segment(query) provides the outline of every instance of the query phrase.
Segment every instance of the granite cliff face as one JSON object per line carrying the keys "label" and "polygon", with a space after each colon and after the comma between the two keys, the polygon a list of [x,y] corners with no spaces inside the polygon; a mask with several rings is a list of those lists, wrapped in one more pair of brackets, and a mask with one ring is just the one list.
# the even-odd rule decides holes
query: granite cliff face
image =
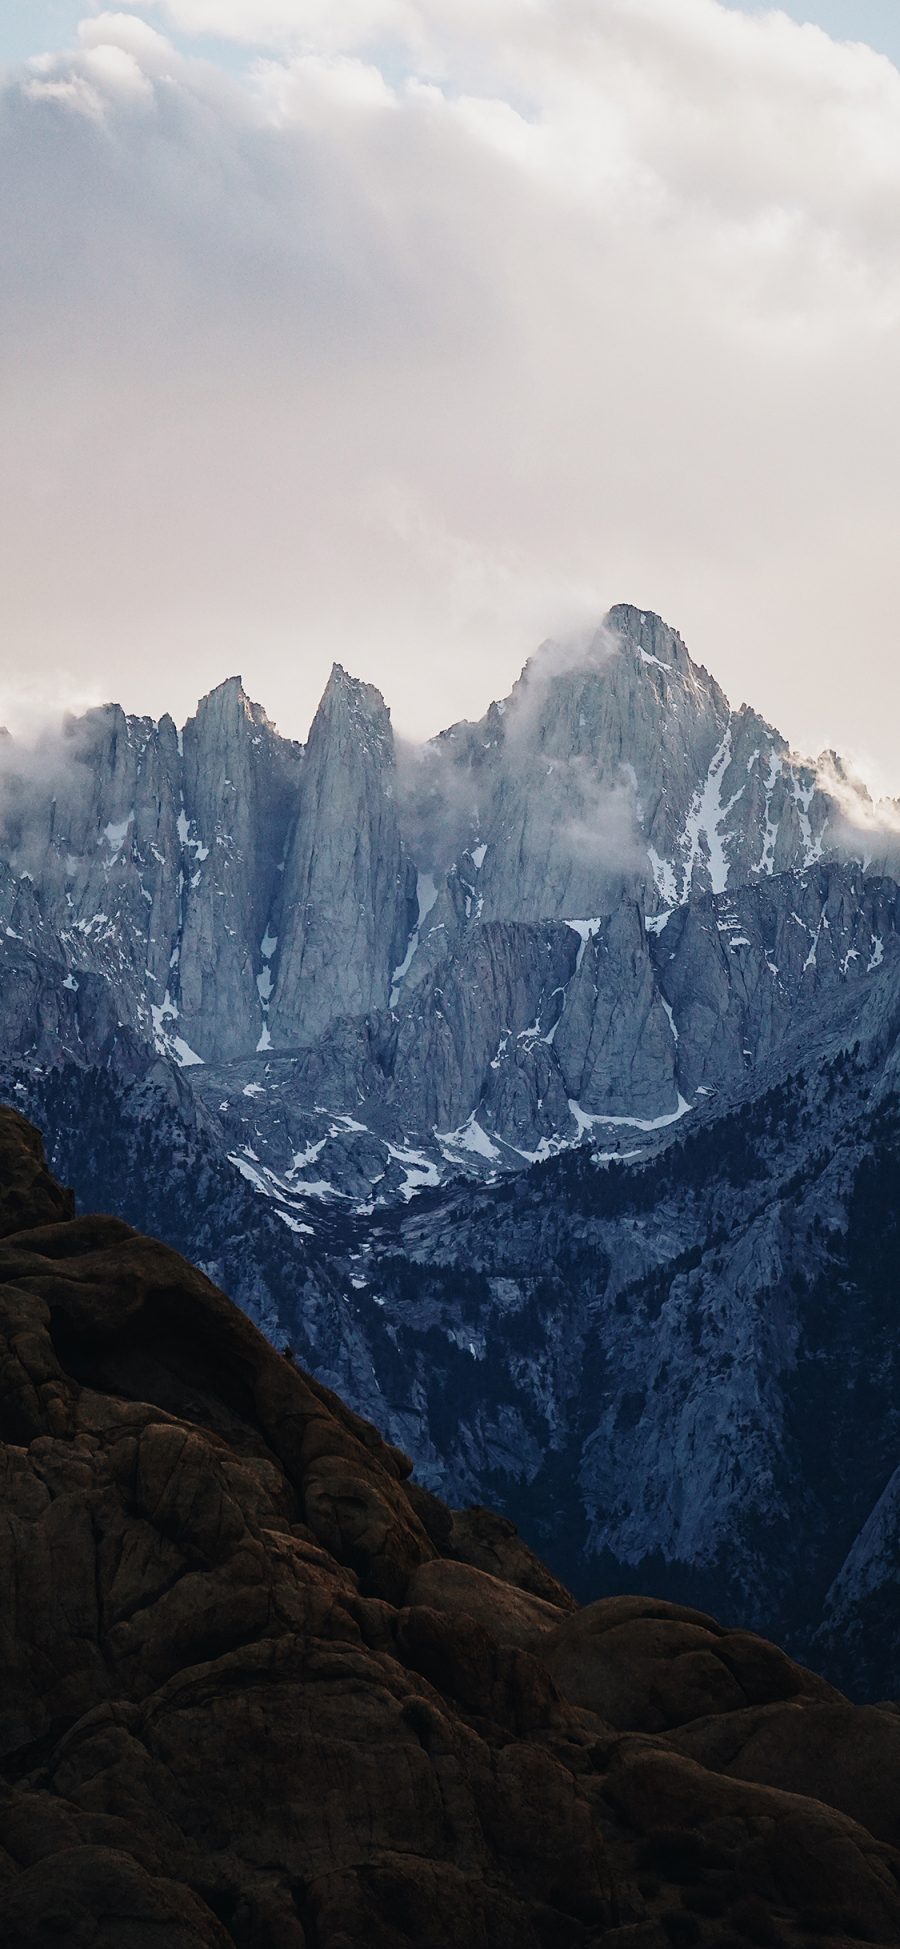
{"label": "granite cliff face", "polygon": [[270,944],[280,899],[285,852],[303,777],[303,753],[280,738],[260,708],[249,703],[238,680],[233,678],[204,699],[184,729],[178,826],[180,845],[178,872],[181,906],[177,931],[169,946],[169,973],[162,1019],[155,1018],[159,1041],[173,1043],[177,1059],[187,1060],[178,1045],[183,1040],[193,1052],[215,1048],[225,1059],[240,1055],[264,1039]]}
{"label": "granite cliff face", "polygon": [[394,785],[394,753],[389,714],[377,690],[355,681],[336,665],[313,724],[304,760],[293,830],[286,855],[276,927],[281,931],[271,959],[272,995],[266,1046],[289,1047],[297,1042],[314,1043],[336,1018],[362,1016],[388,1006],[392,971],[403,956],[417,913],[415,869],[401,839]]}
{"label": "granite cliff face", "polygon": [[0,1113],[0,1500],[4,1605],[0,1822],[0,1930],[11,1949],[52,1942],[92,1949],[228,1949],[457,1949],[667,1948],[670,1944],[895,1944],[900,1933],[900,1721],[894,1708],[860,1708],[769,1643],[699,1612],[641,1596],[578,1605],[504,1521],[481,1509],[453,1511],[414,1481],[408,1459],[269,1344],[209,1280],[169,1249],[110,1217],[81,1216],[45,1169],[37,1132],[8,1110]]}
{"label": "granite cliff face", "polygon": [[[45,963],[31,975],[42,1002],[5,1010],[4,1047],[27,1035],[37,1052],[96,1056],[99,1036],[79,988],[98,979],[110,990],[116,1025],[188,1067],[322,1047],[321,1068],[342,1090],[352,1025],[376,1047],[383,1097],[401,1100],[405,1126],[427,1136],[482,1112],[503,1139],[503,1106],[484,1100],[492,1064],[520,1042],[540,1039],[566,1094],[539,1123],[540,1075],[528,1110],[533,1136],[579,1134],[567,1105],[587,1067],[597,1077],[589,1113],[621,1114],[631,1061],[609,1043],[609,985],[597,969],[608,961],[612,989],[626,999],[623,1033],[660,1098],[672,1098],[673,1050],[647,958],[667,919],[706,894],[720,899],[830,862],[886,868],[893,840],[879,833],[877,812],[831,758],[818,770],[791,757],[782,739],[747,708],[733,714],[721,690],[659,619],[621,606],[590,641],[545,647],[479,725],[459,725],[398,765],[388,711],[375,689],[334,668],[305,749],[283,739],[233,678],[209,695],[179,735],[170,721],[128,720],[116,705],[90,712],[37,752],[4,745],[0,906],[6,941]],[[455,1072],[433,1101],[408,1049],[424,1033],[440,1040],[446,993],[452,996],[443,1062],[436,1042],[426,1066]],[[880,933],[846,950],[867,960],[885,949]],[[598,985],[597,1023],[586,1001]]]}
{"label": "granite cliff face", "polygon": [[[104,707],[33,752],[0,752],[0,1057],[4,1092],[53,1129],[54,1162],[92,1201],[164,1234],[233,1290],[249,1313],[412,1452],[430,1484],[460,1499],[489,1496],[527,1525],[578,1588],[615,1588],[645,1562],[674,1594],[721,1605],[822,1654],[842,1681],[872,1692],[896,1683],[900,1646],[877,1622],[894,1607],[898,1426],[885,1380],[896,1342],[897,1261],[869,1265],[858,1239],[861,1186],[880,1170],[882,1226],[892,1224],[900,991],[898,807],[875,807],[832,754],[806,763],[748,707],[737,710],[659,618],[621,605],[590,638],[542,648],[506,699],[415,752],[395,748],[388,710],[373,688],[335,668],[305,747],[283,739],[233,678],[205,699],[183,732]],[[801,1610],[792,1599],[792,1541],[800,1529],[813,1566]],[[617,1212],[589,1205],[581,1182],[616,1187]],[[831,1416],[843,1430],[838,1454],[824,1458],[819,1428]]]}

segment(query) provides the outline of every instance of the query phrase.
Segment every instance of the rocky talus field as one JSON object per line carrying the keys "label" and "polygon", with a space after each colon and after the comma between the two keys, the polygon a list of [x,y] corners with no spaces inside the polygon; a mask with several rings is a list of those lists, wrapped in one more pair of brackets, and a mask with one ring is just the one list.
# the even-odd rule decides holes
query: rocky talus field
{"label": "rocky talus field", "polygon": [[107,1216],[82,1216],[47,1170],[38,1132],[8,1109],[0,1114],[0,1465],[2,1469],[0,1935],[5,1949],[456,1949],[666,1949],[666,1944],[836,1949],[900,1942],[900,1710],[889,1704],[859,1707],[762,1638],[644,1594],[579,1605],[501,1519],[480,1508],[454,1511],[414,1481],[408,1459],[274,1347],[223,1293],[172,1249]]}

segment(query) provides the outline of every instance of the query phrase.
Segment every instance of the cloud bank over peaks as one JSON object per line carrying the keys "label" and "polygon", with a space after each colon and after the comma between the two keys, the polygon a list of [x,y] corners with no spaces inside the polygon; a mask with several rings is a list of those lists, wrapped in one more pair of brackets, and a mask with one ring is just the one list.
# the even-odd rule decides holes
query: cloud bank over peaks
{"label": "cloud bank over peaks", "polygon": [[[12,653],[48,676],[74,663],[88,688],[178,718],[236,662],[286,730],[303,733],[334,659],[363,669],[392,700],[399,729],[415,737],[478,711],[485,693],[507,691],[531,643],[591,624],[619,591],[669,617],[733,696],[748,695],[797,742],[869,747],[889,767],[894,736],[883,693],[893,681],[900,396],[900,76],[887,60],[771,13],[746,17],[711,0],[532,0],[351,0],[340,8],[275,0],[171,0],[86,18],[76,48],[41,58],[8,80],[0,96],[0,367],[5,465],[0,494],[1,564]],[[244,77],[187,54],[176,37],[230,34],[249,54]]]}
{"label": "cloud bank over peaks", "polygon": [[816,781],[818,788],[828,794],[837,806],[842,828],[840,838],[848,853],[855,858],[861,851],[873,866],[896,872],[900,866],[900,798],[873,798],[866,784],[855,768],[850,766],[834,751],[821,754],[816,766]]}

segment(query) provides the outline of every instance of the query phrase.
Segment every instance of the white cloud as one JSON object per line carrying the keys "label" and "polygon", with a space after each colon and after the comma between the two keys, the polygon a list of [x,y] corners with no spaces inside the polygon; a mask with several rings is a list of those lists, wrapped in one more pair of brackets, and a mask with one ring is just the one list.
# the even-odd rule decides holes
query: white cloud
{"label": "white cloud", "polygon": [[35,102],[57,103],[75,112],[97,119],[102,118],[103,108],[102,99],[83,74],[68,79],[53,75],[45,76],[38,70],[27,78],[23,85],[23,94],[27,100]]}
{"label": "white cloud", "polygon": [[100,93],[105,93],[114,101],[153,101],[153,82],[143,71],[134,55],[119,45],[99,43],[89,47],[84,53],[82,66],[89,83],[93,82]]}
{"label": "white cloud", "polygon": [[900,75],[885,59],[770,13],[750,18],[701,0],[417,0],[167,0],[155,17],[174,32],[227,32],[267,51],[245,84],[187,56],[135,14],[106,12],[84,22],[76,51],[35,64],[0,99],[0,246],[8,272],[0,305],[5,465],[0,504],[6,613],[15,651],[51,670],[60,658],[136,707],[186,709],[194,693],[237,666],[285,727],[302,732],[333,656],[382,684],[403,726],[419,731],[482,709],[543,635],[565,633],[621,598],[663,610],[730,690],[761,704],[797,742],[865,744],[886,762],[894,740],[884,693],[892,685],[900,400]]}
{"label": "white cloud", "polygon": [[86,50],[118,51],[129,56],[148,74],[168,74],[179,61],[171,40],[132,13],[106,11],[81,20],[76,37],[80,48]]}
{"label": "white cloud", "polygon": [[345,0],[339,9],[329,4],[329,0],[150,0],[174,28],[191,35],[210,35],[238,40],[255,45],[293,48],[302,43],[340,47],[356,47],[382,33],[405,35],[414,31],[418,9],[415,0]]}
{"label": "white cloud", "polygon": [[854,854],[858,852],[861,839],[868,840],[876,855],[880,848],[889,847],[895,853],[900,836],[900,799],[872,798],[867,784],[855,769],[850,767],[834,752],[824,752],[817,763],[817,784],[835,803],[846,832],[848,845]]}

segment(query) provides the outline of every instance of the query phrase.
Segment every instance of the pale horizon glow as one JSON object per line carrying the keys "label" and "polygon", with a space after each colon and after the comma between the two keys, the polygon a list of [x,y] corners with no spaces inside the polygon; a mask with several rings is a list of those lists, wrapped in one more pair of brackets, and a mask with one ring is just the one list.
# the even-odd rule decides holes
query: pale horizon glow
{"label": "pale horizon glow", "polygon": [[[0,708],[26,725],[46,711],[103,700],[182,722],[204,692],[236,671],[285,734],[304,738],[333,660],[381,688],[401,734],[423,738],[505,694],[540,640],[597,622],[616,600],[659,611],[738,704],[751,702],[806,754],[832,746],[854,761],[875,790],[896,792],[898,447],[900,394],[900,79],[885,11],[884,49],[842,42],[841,0],[778,11],[692,0],[349,0],[163,0],[108,12],[41,0],[30,62],[19,22],[0,73],[0,418],[4,440],[0,556],[6,615]],[[879,0],[869,0],[857,30],[878,33]]]}

